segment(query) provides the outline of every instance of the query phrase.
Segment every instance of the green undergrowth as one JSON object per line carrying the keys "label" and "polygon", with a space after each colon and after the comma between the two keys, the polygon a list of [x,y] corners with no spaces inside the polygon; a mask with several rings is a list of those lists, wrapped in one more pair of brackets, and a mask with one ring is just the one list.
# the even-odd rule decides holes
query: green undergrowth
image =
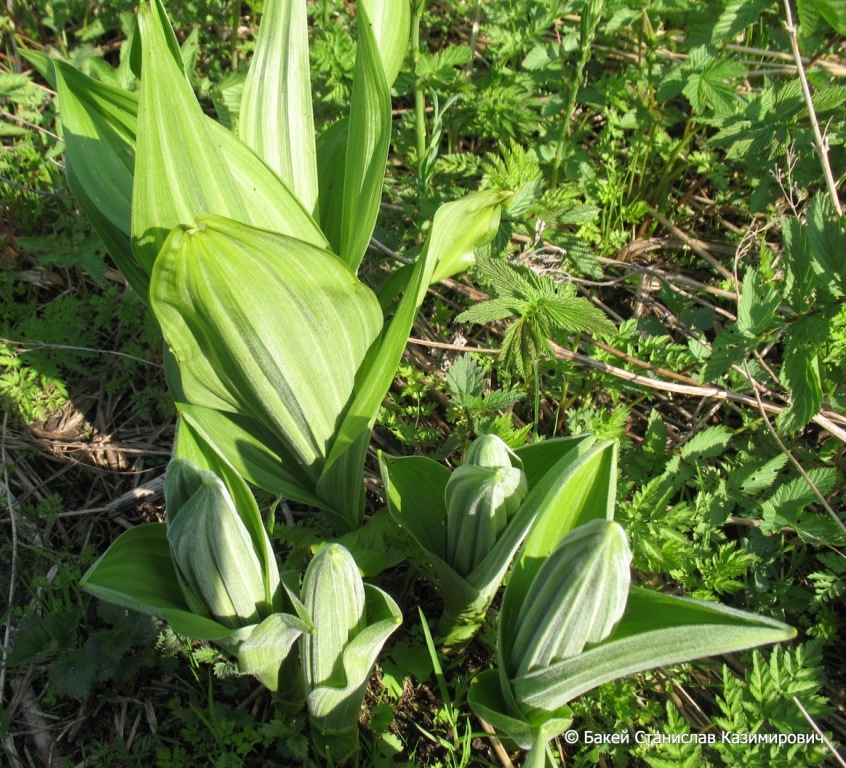
{"label": "green undergrowth", "polygon": [[[415,70],[408,60],[394,87],[394,131],[381,218],[363,275],[375,287],[399,261],[417,257],[436,206],[477,187],[514,190],[492,251],[464,279],[431,292],[412,336],[442,347],[413,347],[381,407],[373,446],[391,453],[424,454],[455,467],[475,435],[493,432],[510,445],[588,431],[620,442],[617,517],[631,540],[636,579],[651,586],[772,616],[800,631],[794,644],[632,676],[603,685],[574,702],[576,739],[551,745],[557,764],[571,766],[834,766],[827,745],[732,742],[720,734],[812,734],[816,725],[835,746],[846,738],[840,723],[846,534],[843,525],[846,352],[846,229],[826,185],[780,2],[464,0],[418,3],[421,41]],[[36,694],[64,766],[316,765],[304,719],[277,713],[269,697],[208,645],[191,644],[150,619],[93,602],[77,588],[80,575],[124,528],[162,517],[160,498],[92,515],[81,514],[162,473],[175,414],[164,383],[160,331],[69,197],[54,93],[20,56],[21,48],[41,46],[103,82],[133,87],[129,45],[136,3],[40,2],[9,4],[0,14],[0,139],[0,401],[3,411],[3,466],[0,593],[14,599],[0,614],[6,629],[0,731],[7,757],[39,753],[21,690]],[[488,625],[463,658],[439,657],[429,646],[415,607],[437,608],[440,598],[406,558],[413,545],[388,527],[381,490],[373,483],[368,498],[369,534],[357,534],[368,572],[403,606],[407,624],[385,648],[362,709],[360,766],[502,766],[496,744],[466,704],[470,681],[492,663],[496,602]],[[198,1],[168,4],[204,108],[233,127],[262,2]],[[792,6],[815,108],[836,183],[845,170],[843,52],[846,18],[841,4],[804,1]],[[337,120],[349,96],[356,50],[349,33],[355,4],[309,3],[315,111],[321,129]],[[326,535],[301,508],[267,497],[261,509],[298,568]],[[714,742],[657,738],[712,733]],[[620,735],[617,741],[592,742],[588,734]],[[123,463],[102,458],[111,445]]]}

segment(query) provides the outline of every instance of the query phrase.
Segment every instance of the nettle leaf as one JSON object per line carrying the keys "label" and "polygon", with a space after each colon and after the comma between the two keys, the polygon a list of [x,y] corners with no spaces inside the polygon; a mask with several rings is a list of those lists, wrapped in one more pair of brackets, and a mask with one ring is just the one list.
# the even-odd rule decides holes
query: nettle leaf
{"label": "nettle leaf", "polygon": [[809,210],[808,230],[808,240],[814,262],[814,267],[818,274],[817,284],[823,289],[829,289],[837,299],[846,293],[846,233],[830,199],[826,195],[818,194],[811,203]]}
{"label": "nettle leaf", "polygon": [[746,71],[744,66],[738,62],[715,57],[705,49],[700,48],[691,52],[690,65],[695,68],[688,76],[682,91],[696,111],[703,112],[711,110],[719,114],[730,114],[737,110],[739,103],[735,86],[730,82],[744,76]]}
{"label": "nettle leaf", "polygon": [[786,334],[782,366],[779,375],[781,382],[788,390],[791,396],[791,406],[780,414],[777,421],[780,429],[787,433],[795,431],[806,425],[822,406],[823,395],[820,368],[819,352],[828,332],[826,319],[819,315],[811,315],[799,319],[790,325]]}
{"label": "nettle leaf", "polygon": [[317,205],[318,189],[315,138],[312,105],[306,4],[297,0],[269,0],[264,6],[256,47],[243,88],[239,125],[239,137],[273,168],[308,211],[314,213]]}
{"label": "nettle leaf", "polygon": [[734,38],[747,27],[756,21],[764,9],[764,4],[745,0],[731,0],[722,11],[713,29],[711,42],[716,45]]}
{"label": "nettle leaf", "polygon": [[681,458],[687,461],[698,462],[704,459],[713,458],[722,454],[728,445],[733,433],[728,427],[720,426],[713,426],[693,436],[681,449]]}
{"label": "nettle leaf", "polygon": [[744,277],[741,290],[741,297],[738,307],[738,318],[737,325],[742,334],[751,337],[759,336],[772,328],[776,313],[781,300],[781,296],[774,286],[765,284],[759,272],[753,268],[749,268]]}
{"label": "nettle leaf", "polygon": [[462,354],[455,359],[446,374],[446,381],[454,396],[460,401],[475,398],[480,398],[484,392],[485,382],[484,372],[480,365],[468,354]]}
{"label": "nettle leaf", "polygon": [[511,297],[496,298],[485,301],[472,306],[458,315],[455,321],[460,322],[483,324],[511,318],[517,310],[514,305],[518,303]]}

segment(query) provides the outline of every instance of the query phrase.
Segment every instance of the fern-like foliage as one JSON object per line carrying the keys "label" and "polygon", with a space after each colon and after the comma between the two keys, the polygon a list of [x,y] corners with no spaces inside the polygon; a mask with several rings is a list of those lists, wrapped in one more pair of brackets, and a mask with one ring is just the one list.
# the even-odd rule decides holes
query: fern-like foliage
{"label": "fern-like foliage", "polygon": [[575,296],[572,286],[557,283],[549,277],[535,272],[525,267],[500,260],[491,259],[480,262],[480,278],[489,285],[497,296],[473,306],[459,315],[457,321],[485,324],[503,320],[511,320],[504,337],[501,352],[503,363],[524,378],[533,364],[551,351],[549,339],[559,332],[583,332],[598,336],[604,336],[614,332],[614,326],[601,311],[594,307],[585,299]]}

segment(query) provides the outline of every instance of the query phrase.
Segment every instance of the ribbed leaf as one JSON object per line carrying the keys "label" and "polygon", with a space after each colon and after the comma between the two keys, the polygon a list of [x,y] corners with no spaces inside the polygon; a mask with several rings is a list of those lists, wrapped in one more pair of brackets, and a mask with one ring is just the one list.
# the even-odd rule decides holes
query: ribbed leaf
{"label": "ribbed leaf", "polygon": [[[211,443],[213,435],[218,437],[218,449],[226,453],[226,459],[245,480],[272,493],[312,507],[326,509],[328,504],[316,496],[307,475],[275,433],[267,425],[247,416],[219,411],[188,404],[185,395],[179,387],[179,374],[174,363],[175,372],[169,372],[168,382],[180,413],[180,433],[184,424],[190,422],[192,431],[202,435],[205,442]],[[236,446],[237,452],[230,450]]]}
{"label": "ribbed leaf", "polygon": [[232,630],[214,620],[192,613],[181,590],[168,545],[166,528],[164,524],[153,523],[133,528],[123,533],[83,576],[81,585],[85,591],[99,598],[126,608],[166,619],[177,633],[198,639],[215,640],[231,635]]}
{"label": "ribbed leaf", "polygon": [[314,221],[278,176],[244,144],[222,126],[204,114],[180,68],[169,52],[160,17],[143,5],[138,12],[143,51],[143,73],[139,108],[138,133],[132,215],[132,236],[137,258],[146,269],[150,269],[170,230],[179,225],[192,226],[200,214],[211,213],[291,236],[318,246],[325,245],[325,239]]}
{"label": "ribbed leaf", "polygon": [[312,108],[306,6],[305,0],[270,0],[265,3],[256,47],[244,87],[240,110],[239,135],[283,180],[309,212],[315,212],[318,195],[315,140]]}
{"label": "ribbed leaf", "polygon": [[399,306],[377,350],[369,356],[359,375],[356,396],[338,432],[318,486],[319,495],[325,499],[337,499],[346,505],[342,508],[336,506],[340,514],[339,524],[345,523],[350,528],[357,527],[362,517],[364,496],[361,490],[361,472],[366,444],[381,403],[393,380],[418,309],[424,298],[437,268],[452,274],[449,270],[465,263],[476,248],[486,244],[494,237],[498,227],[501,204],[508,195],[498,192],[482,192],[441,206],[435,216],[430,234],[414,268]]}
{"label": "ribbed leaf", "polygon": [[137,95],[94,80],[61,61],[53,61],[66,153],[66,170],[69,184],[80,207],[106,245],[125,278],[146,303],[150,278],[133,257],[130,240],[130,222],[138,107]]}
{"label": "ribbed leaf", "polygon": [[[391,121],[391,109],[390,92],[367,10],[367,3],[362,2],[357,5],[358,43],[350,103],[350,113],[341,208],[340,242],[337,249],[341,257],[353,270],[357,270],[370,241],[378,213],[390,141]],[[394,0],[393,5],[408,8],[408,3],[404,0]]]}
{"label": "ribbed leaf", "polygon": [[167,535],[175,568],[188,603],[196,613],[213,617],[232,629],[254,624],[271,612],[262,565],[256,553],[249,532],[243,523],[223,482],[211,472],[199,470],[187,461],[175,458],[169,466],[165,482],[165,494],[167,506]]}
{"label": "ribbed leaf", "polygon": [[607,640],[577,656],[510,681],[514,695],[531,718],[531,710],[553,711],[585,692],[605,682],[651,668],[689,661],[706,656],[730,653],[757,646],[792,639],[796,634],[794,629],[777,621],[713,603],[657,593],[633,587],[630,592],[626,612],[616,630]]}
{"label": "ribbed leaf", "polygon": [[502,674],[507,667],[512,653],[511,645],[516,635],[519,611],[525,600],[535,576],[548,555],[569,532],[594,519],[612,520],[616,491],[616,446],[611,440],[596,444],[580,441],[575,449],[577,454],[566,454],[559,464],[545,474],[540,482],[532,486],[522,508],[537,508],[536,517],[529,522],[531,528],[515,561],[500,613],[500,641],[498,645],[498,663]]}
{"label": "ribbed leaf", "polygon": [[342,654],[345,648],[366,626],[364,586],[353,556],[341,545],[333,544],[319,551],[309,564],[303,580],[302,599],[305,609],[311,617],[314,625],[314,632],[303,639],[301,658],[304,678],[308,689],[313,689],[320,686],[343,687],[347,681],[342,662]]}
{"label": "ribbed leaf", "polygon": [[253,630],[249,636],[238,648],[238,666],[241,673],[256,676],[270,691],[277,692],[281,686],[291,686],[290,682],[283,677],[282,665],[299,637],[312,629],[302,619],[288,614],[276,613],[267,618]]}
{"label": "ribbed leaf", "polygon": [[[168,479],[175,464],[183,463],[182,472],[186,469],[184,464],[202,471],[210,472],[223,482],[252,544],[252,550],[258,560],[263,576],[265,591],[264,601],[267,606],[278,609],[279,573],[274,553],[253,494],[236,469],[220,454],[216,447],[196,428],[190,418],[181,416],[178,426],[177,439],[174,447],[173,460],[168,469]],[[183,499],[179,506],[187,500]]]}
{"label": "ribbed leaf", "polygon": [[402,613],[395,601],[385,592],[373,585],[365,584],[366,626],[349,643],[343,651],[341,660],[344,682],[334,685],[322,685],[309,690],[307,701],[313,736],[319,752],[324,753],[328,749],[336,762],[342,762],[356,750],[358,741],[358,721],[366,687],[374,664],[386,640],[399,626],[402,620]]}
{"label": "ribbed leaf", "polygon": [[510,671],[519,676],[580,653],[588,643],[598,643],[609,635],[623,614],[631,578],[630,571],[631,554],[624,530],[615,522],[602,519],[594,519],[570,532],[548,556],[539,569],[518,614],[516,625],[517,633],[512,644]]}
{"label": "ribbed leaf", "polygon": [[[179,367],[181,390],[192,405],[245,415],[271,429],[304,473],[316,482],[341,416],[352,398],[356,375],[367,350],[381,327],[382,316],[373,294],[332,254],[298,240],[252,228],[220,217],[201,217],[194,229],[175,230],[160,254],[151,278],[151,303]],[[227,459],[239,452],[239,445],[226,432],[207,435]]]}

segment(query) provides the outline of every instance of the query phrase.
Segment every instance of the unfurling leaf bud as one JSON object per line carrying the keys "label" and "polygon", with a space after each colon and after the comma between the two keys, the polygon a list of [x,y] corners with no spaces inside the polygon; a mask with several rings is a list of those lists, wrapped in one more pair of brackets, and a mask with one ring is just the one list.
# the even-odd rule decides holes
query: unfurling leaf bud
{"label": "unfurling leaf bud", "polygon": [[307,612],[311,616],[315,629],[313,634],[304,636],[302,644],[302,660],[304,677],[308,690],[320,686],[345,686],[346,682],[342,662],[342,654],[348,643],[366,627],[365,595],[363,581],[353,556],[341,545],[331,544],[318,552],[309,565],[304,576],[302,591],[303,603]]}
{"label": "unfurling leaf bud", "polygon": [[196,613],[214,618],[222,624],[235,629],[258,623],[271,613],[262,567],[247,529],[237,511],[225,485],[214,473],[200,470],[188,461],[175,459],[168,468],[165,490],[168,510],[167,536],[180,585],[190,607]]}
{"label": "unfurling leaf bud", "polygon": [[632,556],[624,530],[618,523],[601,519],[595,519],[575,529],[564,538],[543,563],[532,582],[522,603],[516,623],[516,632],[509,654],[509,673],[515,678],[581,653],[588,643],[597,643],[609,635],[624,612],[630,584],[630,564]]}
{"label": "unfurling leaf bud", "polygon": [[469,575],[491,550],[513,514],[519,507],[528,492],[526,477],[519,459],[500,438],[493,435],[484,435],[477,439],[468,450],[466,461],[452,473],[445,490],[447,513],[447,530],[446,547],[447,561],[460,575]]}

